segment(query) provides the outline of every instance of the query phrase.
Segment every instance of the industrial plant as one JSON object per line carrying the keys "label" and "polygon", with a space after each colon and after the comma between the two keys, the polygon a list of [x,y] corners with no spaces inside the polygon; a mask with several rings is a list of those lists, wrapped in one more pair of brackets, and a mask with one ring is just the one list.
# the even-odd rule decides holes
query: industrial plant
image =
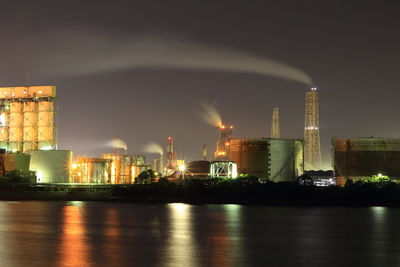
{"label": "industrial plant", "polygon": [[[234,126],[217,122],[216,149],[211,158],[207,160],[207,146],[203,145],[201,152],[202,158],[191,162],[186,162],[176,153],[174,138],[168,135],[165,140],[165,158],[162,146],[154,143],[148,153],[158,154],[151,164],[147,162],[144,154],[129,154],[126,144],[121,140],[115,140],[114,151],[97,157],[78,155],[74,158],[72,150],[58,150],[58,122],[56,86],[28,86],[24,87],[0,87],[0,176],[5,177],[11,174],[21,176],[31,183],[84,184],[136,184],[145,176],[151,181],[157,181],[161,178],[171,181],[181,181],[185,179],[199,179],[216,178],[233,179],[239,177],[258,177],[260,181],[283,182],[293,182],[307,171],[314,170],[313,177],[321,165],[321,156],[319,122],[318,90],[314,87],[305,93],[305,125],[303,138],[293,139],[282,138],[280,127],[279,108],[274,106],[272,113],[270,137],[244,138],[234,136]],[[365,179],[378,173],[400,178],[400,140],[385,138],[366,138],[362,139],[334,138],[332,142],[332,164],[334,171],[334,177],[329,177],[330,181],[335,177],[337,185],[343,186],[347,181]],[[324,184],[323,178],[318,177],[319,184]],[[213,109],[212,114],[218,112]]]}

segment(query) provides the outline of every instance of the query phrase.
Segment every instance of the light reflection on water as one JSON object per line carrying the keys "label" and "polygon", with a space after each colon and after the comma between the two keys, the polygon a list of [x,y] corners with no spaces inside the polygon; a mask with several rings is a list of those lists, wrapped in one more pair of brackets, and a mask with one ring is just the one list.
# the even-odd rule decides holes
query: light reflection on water
{"label": "light reflection on water", "polygon": [[60,245],[58,253],[59,256],[58,265],[64,267],[83,266],[87,266],[89,263],[88,251],[89,249],[86,238],[86,225],[84,219],[83,213],[81,210],[81,205],[67,205],[62,208],[62,230],[60,238]]}
{"label": "light reflection on water", "polygon": [[0,266],[175,266],[354,266],[399,266],[400,244],[400,213],[398,209],[378,207],[367,208],[309,207],[272,207],[229,205],[141,204],[89,202],[28,202],[0,202]]}

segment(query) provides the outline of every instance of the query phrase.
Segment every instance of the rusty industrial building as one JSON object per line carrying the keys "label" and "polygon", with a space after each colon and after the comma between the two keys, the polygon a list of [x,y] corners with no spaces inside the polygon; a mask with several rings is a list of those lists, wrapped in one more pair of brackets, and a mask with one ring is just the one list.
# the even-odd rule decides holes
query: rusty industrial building
{"label": "rusty industrial building", "polygon": [[350,179],[355,181],[368,178],[374,175],[382,174],[394,178],[400,178],[400,138],[374,138],[333,138],[332,141],[334,171],[338,185],[343,185]]}

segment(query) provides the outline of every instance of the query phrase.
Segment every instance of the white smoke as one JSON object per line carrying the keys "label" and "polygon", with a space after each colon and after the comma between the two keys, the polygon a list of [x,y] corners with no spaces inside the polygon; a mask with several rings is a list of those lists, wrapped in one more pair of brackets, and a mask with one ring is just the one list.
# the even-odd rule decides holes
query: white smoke
{"label": "white smoke", "polygon": [[158,143],[154,142],[151,142],[144,146],[143,151],[143,152],[153,154],[158,154],[162,155],[164,154],[163,149]]}
{"label": "white smoke", "polygon": [[214,105],[204,100],[202,100],[198,102],[198,103],[201,108],[201,110],[199,113],[200,117],[207,123],[213,126],[218,126],[218,127],[222,125],[222,119],[220,114]]}
{"label": "white smoke", "polygon": [[122,140],[117,138],[113,138],[112,140],[108,142],[108,145],[112,147],[113,148],[118,149],[122,149],[127,150],[127,143]]}
{"label": "white smoke", "polygon": [[[123,39],[117,37],[92,34],[79,34],[65,31],[58,34],[53,34],[53,38],[48,41],[45,54],[54,53],[54,57],[45,57],[47,62],[38,62],[44,64],[54,66],[53,70],[60,74],[78,75],[85,74],[92,74],[138,68],[160,68],[193,69],[215,71],[250,73],[273,76],[284,79],[291,80],[311,85],[312,81],[309,75],[290,65],[223,46],[193,42],[176,38],[163,38],[155,36],[147,36]],[[37,44],[37,50],[40,55],[41,44]],[[69,52],[63,53],[60,47]]]}

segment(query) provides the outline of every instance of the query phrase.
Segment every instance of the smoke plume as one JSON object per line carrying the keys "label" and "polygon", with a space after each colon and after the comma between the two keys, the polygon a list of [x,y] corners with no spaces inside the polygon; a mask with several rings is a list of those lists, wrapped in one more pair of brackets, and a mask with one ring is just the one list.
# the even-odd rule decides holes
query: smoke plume
{"label": "smoke plume", "polygon": [[113,148],[118,149],[122,149],[127,150],[127,146],[126,142],[125,142],[122,140],[117,138],[113,138],[109,143],[109,147],[110,146]]}
{"label": "smoke plume", "polygon": [[204,100],[202,100],[198,102],[198,103],[201,108],[201,111],[199,111],[199,114],[202,119],[207,123],[213,126],[221,126],[222,124],[222,119],[218,111],[215,106],[208,102]]}
{"label": "smoke plume", "polygon": [[150,142],[150,143],[145,146],[144,145],[143,152],[153,154],[158,154],[162,155],[164,154],[163,149],[158,143],[154,142]]}
{"label": "smoke plume", "polygon": [[45,66],[54,66],[53,70],[59,74],[79,75],[84,74],[95,74],[136,68],[171,69],[188,69],[214,71],[251,73],[270,76],[299,82],[309,85],[313,84],[310,76],[298,69],[290,65],[223,46],[193,42],[177,38],[166,38],[154,36],[148,36],[128,38],[95,34],[85,34],[65,31],[52,36],[44,49],[41,42],[35,50],[40,55],[40,50],[46,49],[42,54],[54,53],[54,57],[46,57]]}

